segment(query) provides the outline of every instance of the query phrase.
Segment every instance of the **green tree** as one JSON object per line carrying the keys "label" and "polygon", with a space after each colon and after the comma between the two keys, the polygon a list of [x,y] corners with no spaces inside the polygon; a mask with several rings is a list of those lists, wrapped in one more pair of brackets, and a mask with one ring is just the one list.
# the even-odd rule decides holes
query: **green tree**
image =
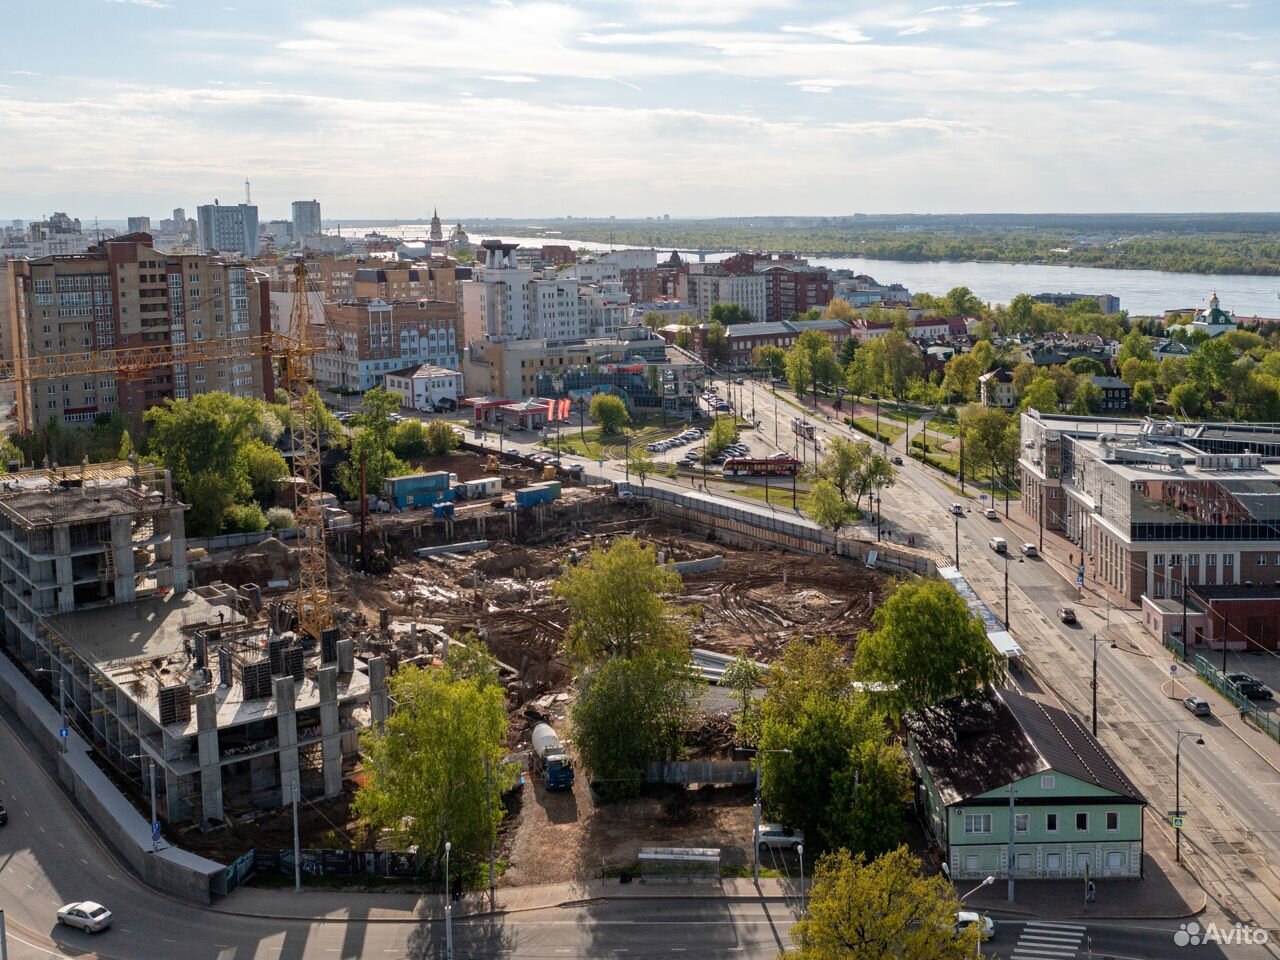
{"label": "green tree", "polygon": [[654,473],[656,466],[655,461],[644,450],[636,449],[631,451],[628,460],[628,468],[630,473],[638,477],[643,488],[648,476]]}
{"label": "green tree", "polygon": [[584,560],[565,569],[554,585],[555,594],[567,602],[569,627],[566,633],[566,648],[576,661],[584,663],[615,656],[631,657],[644,646],[678,646],[687,641],[687,636],[676,624],[663,596],[680,591],[681,581],[673,567],[657,565],[655,549],[628,537],[616,540],[608,549],[594,548]]}
{"label": "green tree", "polygon": [[710,364],[719,366],[727,363],[729,358],[729,342],[726,324],[714,319],[707,326],[704,333],[704,347]]}
{"label": "green tree", "polygon": [[1197,416],[1202,410],[1204,402],[1203,396],[1199,388],[1194,383],[1183,383],[1174,387],[1169,393],[1168,398],[1171,409],[1180,416],[1190,418]]}
{"label": "green tree", "polygon": [[738,303],[724,301],[713,304],[710,308],[708,314],[708,321],[726,326],[737,324],[753,322],[754,318],[748,310]]}
{"label": "green tree", "polygon": [[923,370],[923,360],[919,348],[897,329],[872,342],[879,345],[883,353],[883,364],[885,375],[885,385],[895,398],[900,399],[904,398],[908,384],[912,378],[920,375]]}
{"label": "green tree", "polygon": [[1119,366],[1120,377],[1132,386],[1140,380],[1146,380],[1155,381],[1159,375],[1160,361],[1152,359],[1145,360],[1134,357],[1130,357]]}
{"label": "green tree", "polygon": [[769,376],[773,378],[780,378],[785,375],[786,367],[786,351],[775,345],[761,345],[752,350],[752,363],[754,367],[766,370]]}
{"label": "green tree", "polygon": [[645,648],[628,657],[613,657],[596,663],[583,672],[571,718],[579,758],[592,775],[592,784],[600,798],[609,801],[637,795],[645,766],[652,761],[675,758],[680,750],[684,731],[690,723],[699,688],[687,652],[673,647]]}
{"label": "green tree", "polygon": [[191,506],[186,515],[186,530],[189,536],[200,537],[216,536],[223,532],[224,519],[229,509],[236,504],[241,494],[231,477],[218,471],[208,470],[189,477],[183,486],[183,494]]}
{"label": "green tree", "polygon": [[1077,385],[1075,395],[1069,411],[1076,415],[1090,415],[1095,414],[1101,410],[1104,397],[1102,389],[1090,379],[1081,378]]}
{"label": "green tree", "polygon": [[911,796],[911,780],[908,762],[901,745],[881,738],[869,737],[850,748],[849,765],[839,778],[834,792],[837,805],[848,813],[842,823],[843,830],[842,843],[849,848],[877,855],[892,849],[903,842],[906,829],[905,817]]}
{"label": "green tree", "polygon": [[129,431],[126,429],[122,434],[120,444],[117,453],[117,459],[124,461],[128,460],[134,453],[134,448]]}
{"label": "green tree", "polygon": [[797,396],[801,396],[817,383],[812,358],[808,351],[793,346],[786,354],[785,366],[787,379]]}
{"label": "green tree", "polygon": [[943,386],[951,398],[964,402],[971,402],[977,399],[978,377],[985,371],[980,370],[977,358],[971,353],[957,353],[946,363]]}
{"label": "green tree", "polygon": [[1123,370],[1125,363],[1132,358],[1139,361],[1155,361],[1154,351],[1150,341],[1147,337],[1137,330],[1133,330],[1124,337],[1115,358],[1115,366],[1117,370]]}
{"label": "green tree", "polygon": [[848,300],[838,297],[833,297],[826,307],[824,314],[826,318],[840,320],[847,323],[852,323],[858,319],[858,313]]}
{"label": "green tree", "polygon": [[227,508],[223,516],[223,532],[230,533],[254,533],[264,531],[267,527],[267,518],[259,504],[255,503],[236,504]]}
{"label": "green tree", "polygon": [[846,369],[852,361],[860,346],[861,342],[859,338],[855,336],[847,336],[842,342],[837,355],[837,362],[841,369]]}
{"label": "green tree", "polygon": [[855,498],[855,506],[860,510],[863,497],[867,496],[874,491],[893,487],[896,481],[896,471],[889,459],[882,454],[873,452],[868,444],[866,450],[866,457],[861,466],[852,476],[853,490]]}
{"label": "green tree", "polygon": [[1076,356],[1067,361],[1066,365],[1068,369],[1080,376],[1107,376],[1107,371],[1103,364],[1091,357],[1083,356]]}
{"label": "green tree", "polygon": [[1020,410],[1034,409],[1042,413],[1056,413],[1058,409],[1058,394],[1052,378],[1046,374],[1036,376],[1022,393]]}
{"label": "green tree", "polygon": [[971,354],[978,368],[979,376],[993,369],[996,358],[996,351],[992,343],[985,339],[980,339],[974,345]]}
{"label": "green tree", "polygon": [[859,636],[854,665],[856,675],[863,680],[891,685],[896,689],[886,697],[898,714],[924,708],[951,696],[972,692],[996,680],[1000,670],[982,624],[949,585],[937,580],[902,583],[887,601],[880,603],[873,616],[874,629]]}
{"label": "green tree", "polygon": [[829,527],[835,534],[849,518],[848,506],[840,492],[832,482],[825,480],[818,480],[811,489],[809,513],[816,524],[822,527]]}
{"label": "green tree", "polygon": [[1011,300],[1005,313],[1002,329],[1009,333],[1031,333],[1042,332],[1035,329],[1034,312],[1036,303],[1030,294],[1022,293],[1017,295]]}
{"label": "green tree", "polygon": [[947,315],[955,317],[980,316],[985,312],[984,304],[970,289],[964,286],[958,286],[950,290],[946,295],[944,309]]}
{"label": "green tree", "polygon": [[972,403],[961,411],[959,422],[960,433],[964,442],[967,465],[975,475],[980,469],[985,469],[992,480],[992,494],[994,498],[994,486],[997,475],[1008,475],[1018,452],[1017,419],[1003,409]]}
{"label": "green tree", "polygon": [[960,904],[954,889],[941,875],[925,876],[921,861],[901,846],[868,862],[863,855],[840,850],[820,858],[815,871],[806,914],[792,929],[792,939],[798,948],[786,956],[804,960],[967,960],[979,951],[979,932],[975,927],[958,934],[953,927]]}
{"label": "green tree", "polygon": [[392,433],[394,426],[391,415],[399,410],[399,396],[379,387],[364,393],[361,411],[351,419],[356,431],[352,440],[349,459],[338,466],[336,473],[338,483],[350,499],[358,499],[361,492],[361,463],[363,459],[366,493],[380,493],[387,478],[406,474],[410,468],[392,451]]}
{"label": "green tree", "polygon": [[674,342],[677,347],[684,350],[691,350],[693,346],[693,334],[689,328],[684,327],[676,332]]}
{"label": "green tree", "polygon": [[736,658],[727,664],[720,681],[720,686],[732,690],[739,701],[740,709],[737,724],[737,742],[741,744],[753,744],[757,742],[759,734],[757,717],[753,717],[750,711],[754,690],[762,684],[764,674],[759,665],[744,652],[740,652]]}
{"label": "green tree", "polygon": [[827,444],[826,451],[816,470],[818,477],[834,485],[843,501],[847,501],[853,492],[859,473],[864,469],[872,454],[870,445],[866,443],[858,443],[842,437],[834,437]]}
{"label": "green tree", "polygon": [[268,504],[274,502],[278,482],[289,473],[288,466],[279,450],[256,438],[246,442],[240,449],[238,457],[238,468],[242,470],[252,489],[254,497],[261,503]]}
{"label": "green tree", "polygon": [[592,419],[600,426],[602,433],[607,434],[617,434],[630,423],[630,417],[624,400],[615,394],[607,393],[597,393],[591,400],[589,412]]}
{"label": "green tree", "polygon": [[714,422],[710,431],[707,436],[705,451],[709,458],[720,455],[725,448],[737,441],[740,432],[736,423],[731,417],[719,417]]}
{"label": "green tree", "polygon": [[433,420],[426,425],[425,432],[426,453],[430,456],[443,456],[452,452],[460,446],[460,439],[454,427],[445,421]]}
{"label": "green tree", "polygon": [[420,458],[426,455],[427,449],[426,429],[422,422],[414,417],[393,425],[390,436],[391,450],[396,457],[406,461],[413,458]]}
{"label": "green tree", "polygon": [[361,733],[365,780],[358,788],[351,809],[365,826],[390,832],[399,850],[413,843],[434,862],[443,856],[445,841],[452,842],[454,858],[483,857],[494,839],[502,816],[500,791],[487,791],[486,766],[494,783],[501,783],[507,718],[502,687],[479,679],[456,678],[444,670],[406,668],[390,677],[390,694],[397,705],[380,730],[372,726]]}
{"label": "green tree", "polygon": [[1142,380],[1133,385],[1132,402],[1135,411],[1141,413],[1148,413],[1154,408],[1157,399],[1154,386],[1150,380]]}

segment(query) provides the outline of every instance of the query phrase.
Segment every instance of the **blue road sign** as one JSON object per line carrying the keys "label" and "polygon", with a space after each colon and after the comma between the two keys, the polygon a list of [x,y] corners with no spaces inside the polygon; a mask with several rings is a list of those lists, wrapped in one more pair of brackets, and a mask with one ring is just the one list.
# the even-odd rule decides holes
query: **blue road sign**
{"label": "blue road sign", "polygon": [[151,824],[151,832],[153,841],[159,840],[161,831],[161,825],[158,821]]}
{"label": "blue road sign", "polygon": [[1078,575],[1076,578],[1076,586],[1081,589],[1084,585],[1084,579],[1083,575]]}
{"label": "blue road sign", "polygon": [[69,737],[69,729],[64,727],[60,728],[58,734],[60,738],[65,739]]}

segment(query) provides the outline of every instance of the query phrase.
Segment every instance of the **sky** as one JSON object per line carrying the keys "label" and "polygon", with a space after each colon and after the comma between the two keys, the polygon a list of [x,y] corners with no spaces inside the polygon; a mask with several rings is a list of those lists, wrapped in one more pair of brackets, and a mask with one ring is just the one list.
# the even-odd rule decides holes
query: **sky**
{"label": "sky", "polygon": [[446,221],[471,217],[840,215],[854,213],[1280,210],[1280,2],[1272,0],[989,0],[973,3],[764,0],[432,0],[44,0],[3,21],[5,55],[0,70],[0,217],[33,219],[59,209],[80,217],[167,216],[173,207],[242,200],[247,177],[263,219],[287,218],[291,199],[320,199],[325,219],[419,218],[437,207]]}

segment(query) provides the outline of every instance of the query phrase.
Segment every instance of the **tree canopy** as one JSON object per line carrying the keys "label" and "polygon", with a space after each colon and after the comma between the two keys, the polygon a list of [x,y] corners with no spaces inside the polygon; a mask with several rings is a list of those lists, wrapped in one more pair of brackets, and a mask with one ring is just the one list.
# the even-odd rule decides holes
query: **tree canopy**
{"label": "tree canopy", "polygon": [[606,434],[617,434],[630,423],[630,416],[625,402],[622,398],[610,393],[596,393],[591,401],[589,411],[591,417],[600,427],[602,432]]}
{"label": "tree canopy", "polygon": [[873,629],[859,635],[853,669],[859,679],[893,686],[893,692],[886,695],[896,712],[903,713],[924,708],[948,697],[969,693],[997,680],[1000,669],[983,626],[949,585],[939,580],[902,583],[887,600],[879,605],[873,616]]}

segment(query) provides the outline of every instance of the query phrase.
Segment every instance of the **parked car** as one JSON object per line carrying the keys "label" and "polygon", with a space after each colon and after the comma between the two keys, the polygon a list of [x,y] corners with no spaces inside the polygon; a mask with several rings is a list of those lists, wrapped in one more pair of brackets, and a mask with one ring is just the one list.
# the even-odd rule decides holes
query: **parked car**
{"label": "parked car", "polygon": [[1022,553],[1024,556],[1033,558],[1038,556],[1038,551],[1035,545],[1030,543],[1023,543],[1020,548]]}
{"label": "parked car", "polygon": [[102,905],[92,901],[67,903],[57,911],[57,923],[95,933],[105,929],[111,924],[113,914]]}
{"label": "parked car", "polygon": [[983,512],[985,519],[994,520],[998,519],[998,512],[992,507],[986,507]]}
{"label": "parked car", "polygon": [[1211,716],[1211,707],[1208,701],[1200,697],[1194,696],[1190,696],[1183,699],[1183,704],[1185,708],[1195,716]]}
{"label": "parked car", "polygon": [[1076,614],[1073,608],[1064,606],[1057,609],[1057,615],[1061,622],[1065,624],[1074,624],[1078,622]]}
{"label": "parked car", "polygon": [[953,503],[950,508],[953,515],[964,517],[964,508],[962,504],[958,503]]}
{"label": "parked car", "polygon": [[957,911],[955,925],[955,934],[961,934],[971,927],[976,927],[979,931],[979,940],[986,941],[993,939],[995,935],[995,921],[987,915],[972,911]]}
{"label": "parked car", "polygon": [[903,457],[896,455],[891,458],[891,462],[896,465],[904,465]]}
{"label": "parked car", "polygon": [[646,444],[645,450],[649,452],[658,452],[659,448],[658,443],[654,442]]}
{"label": "parked car", "polygon": [[775,822],[761,825],[759,836],[759,845],[761,850],[772,849],[794,850],[804,843],[804,832]]}
{"label": "parked car", "polygon": [[734,378],[733,383],[737,385],[745,385],[745,380],[742,378]]}
{"label": "parked car", "polygon": [[1241,694],[1246,698],[1252,701],[1268,701],[1274,698],[1273,692],[1271,690],[1260,683],[1256,683],[1250,684],[1239,684],[1238,688]]}
{"label": "parked car", "polygon": [[791,454],[780,451],[770,455],[768,459],[779,460],[791,459]]}

